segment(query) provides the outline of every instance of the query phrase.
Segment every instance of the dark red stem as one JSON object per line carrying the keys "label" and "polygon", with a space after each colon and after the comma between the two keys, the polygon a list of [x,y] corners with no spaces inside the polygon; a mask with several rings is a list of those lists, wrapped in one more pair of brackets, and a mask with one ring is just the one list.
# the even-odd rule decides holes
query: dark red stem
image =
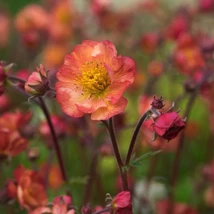
{"label": "dark red stem", "polygon": [[132,137],[131,140],[128,151],[126,158],[125,165],[128,166],[130,162],[131,158],[134,148],[137,137],[141,127],[143,123],[148,116],[149,115],[151,114],[151,110],[147,110],[149,111],[145,112],[138,122],[135,129]]}
{"label": "dark red stem", "polygon": [[115,134],[115,131],[113,122],[113,118],[110,118],[109,120],[109,124],[108,124],[104,121],[102,121],[106,127],[109,133],[111,139],[112,145],[114,152],[117,163],[119,169],[120,177],[122,182],[123,190],[128,190],[128,185],[127,178],[125,170],[123,170],[123,165],[124,167],[123,161],[122,161],[118,146]]}
{"label": "dark red stem", "polygon": [[52,123],[49,113],[49,112],[43,99],[42,98],[42,97],[37,98],[39,99],[41,106],[42,109],[46,118],[48,125],[50,129],[51,134],[53,142],[53,143],[55,150],[59,165],[61,170],[62,176],[64,181],[67,182],[67,179],[65,171],[65,167],[64,167],[62,155],[58,141],[55,130]]}
{"label": "dark red stem", "polygon": [[[49,112],[45,103],[42,97],[40,97],[38,98],[39,102],[40,103],[36,102],[41,108],[42,109],[47,121],[48,125],[49,126],[52,138],[54,147],[61,171],[62,177],[65,182],[67,182],[67,176],[66,178],[65,168],[63,162],[62,156],[58,141],[55,130],[52,123]],[[26,81],[17,77],[12,76],[8,76],[8,79],[12,81],[19,82],[25,84]],[[25,95],[29,97],[29,95],[23,90],[19,88],[21,93],[22,92]]]}

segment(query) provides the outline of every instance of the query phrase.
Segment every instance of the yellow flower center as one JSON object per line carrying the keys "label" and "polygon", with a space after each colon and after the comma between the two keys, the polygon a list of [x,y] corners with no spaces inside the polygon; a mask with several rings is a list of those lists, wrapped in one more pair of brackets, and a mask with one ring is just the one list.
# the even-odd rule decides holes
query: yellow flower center
{"label": "yellow flower center", "polygon": [[81,73],[77,78],[78,81],[82,87],[84,92],[88,93],[92,95],[99,95],[103,92],[104,92],[107,87],[111,84],[111,81],[108,72],[103,63],[99,63],[95,61],[90,61],[92,62],[86,62],[81,68]]}

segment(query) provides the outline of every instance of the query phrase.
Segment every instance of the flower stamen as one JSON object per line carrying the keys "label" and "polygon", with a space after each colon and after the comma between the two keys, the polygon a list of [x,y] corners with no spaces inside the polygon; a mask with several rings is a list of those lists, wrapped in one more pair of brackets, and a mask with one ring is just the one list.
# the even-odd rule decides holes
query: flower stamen
{"label": "flower stamen", "polygon": [[95,61],[90,61],[92,62],[88,62],[84,63],[80,70],[81,70],[81,75],[80,73],[77,77],[77,81],[81,84],[83,91],[92,95],[99,95],[103,92],[104,92],[107,87],[111,84],[111,81],[107,70],[104,65],[104,63],[99,63]]}

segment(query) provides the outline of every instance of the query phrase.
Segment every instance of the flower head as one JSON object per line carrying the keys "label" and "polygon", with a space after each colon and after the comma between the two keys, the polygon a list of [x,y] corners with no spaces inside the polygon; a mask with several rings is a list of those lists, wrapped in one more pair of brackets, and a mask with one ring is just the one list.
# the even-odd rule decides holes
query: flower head
{"label": "flower head", "polygon": [[49,72],[45,70],[43,66],[44,65],[40,65],[40,68],[37,68],[36,71],[31,74],[25,84],[25,91],[34,96],[43,96],[46,92],[48,90],[49,84],[47,73]]}
{"label": "flower head", "polygon": [[14,131],[6,129],[0,128],[0,137],[1,135],[0,142],[0,158],[8,157],[12,157],[17,155],[22,152],[27,148],[28,142],[25,138],[21,137],[18,131]]}
{"label": "flower head", "polygon": [[12,157],[17,155],[26,149],[28,145],[28,141],[20,135],[19,129],[25,125],[30,119],[30,115],[29,114],[25,114],[18,112],[14,113],[7,113],[3,114],[0,118],[0,156],[3,157]]}
{"label": "flower head", "polygon": [[30,30],[44,30],[47,28],[49,20],[49,16],[48,14],[43,7],[40,6],[35,4],[30,4],[28,5],[20,11],[16,17],[15,21],[15,25],[16,29],[20,32],[26,32]]}
{"label": "flower head", "polygon": [[179,116],[176,112],[167,112],[169,113],[164,113],[159,116],[155,121],[153,125],[153,128],[156,134],[165,139],[170,140],[176,137],[181,130],[185,127],[185,123],[184,122]]}
{"label": "flower head", "polygon": [[30,214],[43,214],[47,213],[60,214],[75,214],[75,213],[74,209],[70,209],[69,206],[70,204],[71,206],[71,198],[69,196],[63,195],[65,196],[59,196],[54,199],[51,207],[50,206],[46,206],[40,207],[36,209],[29,213]]}
{"label": "flower head", "polygon": [[45,192],[44,182],[42,178],[39,174],[38,172],[29,169],[25,169],[23,166],[19,166],[14,172],[15,182],[10,181],[8,187],[8,195],[12,196],[17,198],[21,206],[29,210],[35,209],[37,207],[45,205],[47,202],[47,196]]}
{"label": "flower head", "polygon": [[120,214],[132,214],[132,208],[131,195],[129,191],[123,191],[121,192],[115,196],[112,202],[112,206],[114,211],[116,211],[113,213]]}
{"label": "flower head", "polygon": [[58,81],[56,85],[56,97],[64,112],[69,115],[75,117],[80,117],[86,114],[91,114],[91,120],[106,120],[117,114],[121,113],[125,108],[127,104],[127,100],[123,96],[123,94],[126,89],[134,80],[135,68],[135,64],[133,60],[128,57],[117,56],[117,52],[114,45],[108,41],[98,42],[86,40],[81,44],[76,46],[71,54],[66,56],[64,63],[57,74]]}
{"label": "flower head", "polygon": [[182,72],[185,74],[191,75],[193,73],[204,66],[204,60],[199,46],[196,42],[192,36],[186,33],[182,33],[178,38],[177,42],[177,46],[174,53],[174,61],[176,65],[180,70]]}

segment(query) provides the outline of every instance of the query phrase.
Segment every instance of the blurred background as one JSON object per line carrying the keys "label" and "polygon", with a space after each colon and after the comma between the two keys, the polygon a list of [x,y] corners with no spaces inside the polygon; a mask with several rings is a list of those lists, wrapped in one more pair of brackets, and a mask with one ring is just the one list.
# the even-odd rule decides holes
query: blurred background
{"label": "blurred background", "polygon": [[[149,108],[154,96],[158,97],[163,96],[166,110],[171,108],[173,101],[182,118],[188,117],[185,130],[176,138],[169,142],[159,138],[152,142],[153,134],[150,119],[143,125],[136,144],[135,157],[142,157],[140,163],[133,163],[129,170],[129,180],[133,196],[134,213],[148,213],[167,214],[168,199],[172,199],[176,208],[174,214],[214,214],[214,105],[213,101],[214,89],[214,66],[213,62],[214,40],[214,0],[172,1],[166,0],[33,0],[0,0],[0,59],[8,63],[15,64],[9,73],[24,80],[42,63],[49,72],[52,88],[56,82],[56,72],[63,63],[65,55],[71,52],[74,46],[87,39],[96,41],[109,40],[115,44],[119,54],[135,59],[137,69],[135,81],[126,93],[129,103],[124,113],[116,116],[115,123],[117,136],[121,153],[125,156],[135,125],[142,114]],[[5,113],[20,111],[26,113],[31,113],[30,120],[21,119],[24,123],[19,131],[29,142],[28,148],[20,154],[5,162],[0,163],[1,204],[0,213],[27,213],[14,198],[5,202],[5,190],[8,180],[13,179],[14,170],[21,164],[25,167],[39,171],[42,177],[48,177],[47,195],[49,202],[58,195],[65,193],[67,189],[71,190],[75,206],[79,207],[83,204],[91,203],[94,208],[98,205],[105,206],[105,194],[109,193],[113,196],[121,190],[116,164],[109,138],[103,127],[99,124],[92,122],[87,116],[80,119],[70,118],[63,114],[59,106],[51,96],[45,96],[60,143],[70,184],[64,186],[53,150],[48,127],[41,110],[37,106],[30,102],[8,83],[4,93],[0,98],[0,110],[2,119]],[[43,173],[47,170],[45,164],[49,164],[48,174]]]}

